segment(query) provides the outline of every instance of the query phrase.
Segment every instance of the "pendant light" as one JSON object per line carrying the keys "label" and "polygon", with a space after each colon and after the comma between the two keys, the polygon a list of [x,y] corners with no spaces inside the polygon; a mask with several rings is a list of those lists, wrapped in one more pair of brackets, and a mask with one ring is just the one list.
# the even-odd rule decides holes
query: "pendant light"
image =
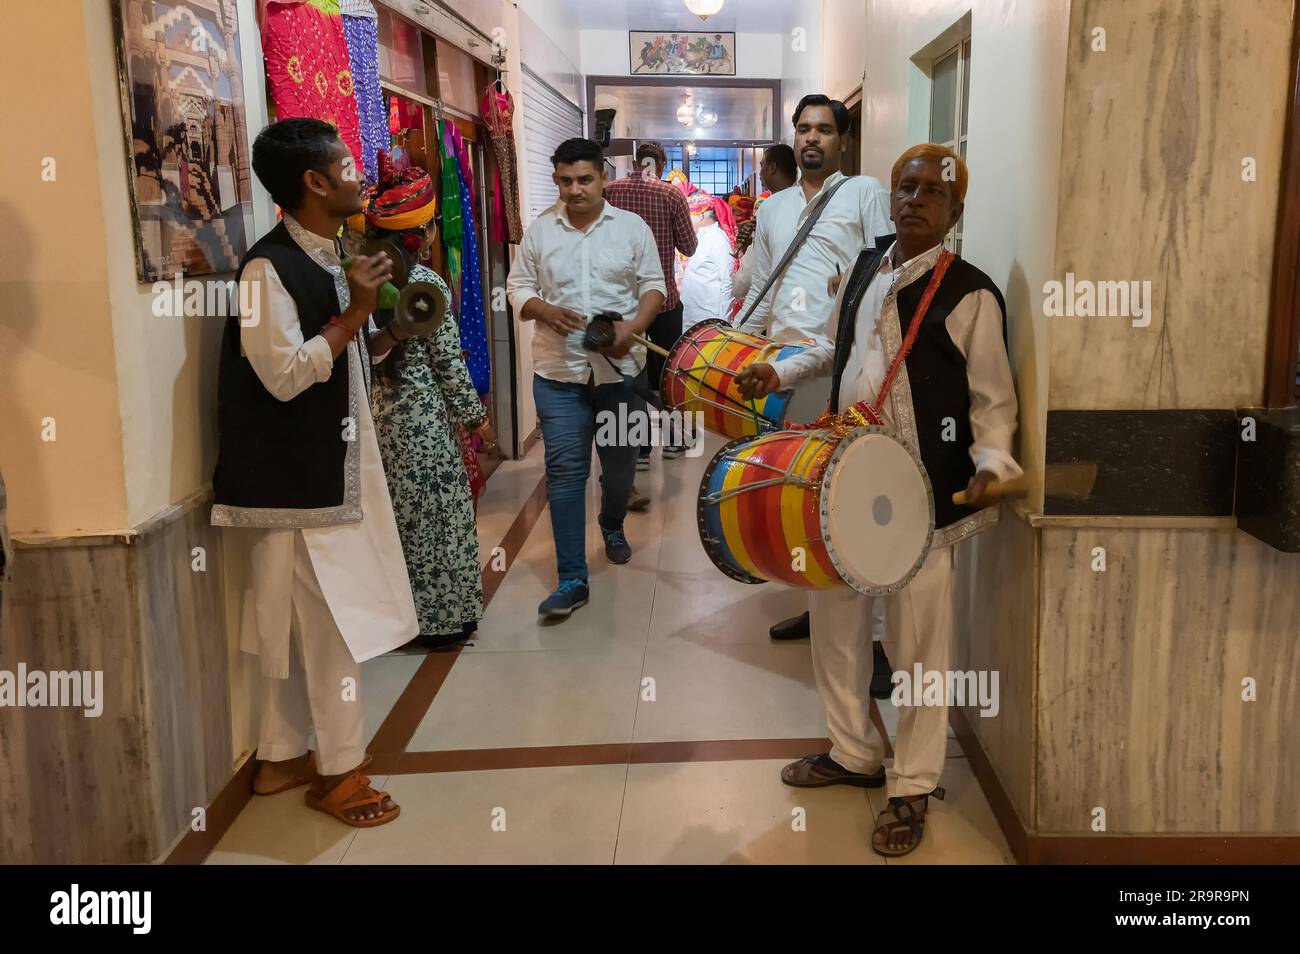
{"label": "pendant light", "polygon": [[685,7],[693,14],[700,17],[702,21],[706,22],[709,17],[718,13],[724,5],[724,0],[685,0]]}

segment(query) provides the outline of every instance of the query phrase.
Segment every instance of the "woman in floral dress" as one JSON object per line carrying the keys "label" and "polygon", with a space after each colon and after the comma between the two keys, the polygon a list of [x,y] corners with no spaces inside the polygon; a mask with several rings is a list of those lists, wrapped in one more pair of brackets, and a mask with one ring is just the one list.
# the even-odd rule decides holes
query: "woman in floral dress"
{"label": "woman in floral dress", "polygon": [[[442,324],[434,334],[400,340],[394,330],[385,324],[383,341],[394,341],[392,350],[375,367],[372,411],[420,624],[417,646],[433,649],[464,639],[475,630],[484,611],[477,535],[470,485],[456,436],[458,423],[479,431],[488,447],[495,443],[484,407],[473,386],[462,354],[458,325],[449,305]],[[409,270],[409,282],[427,282],[441,288],[449,304],[452,296],[440,275],[418,262],[427,257],[435,232],[431,223],[437,197],[433,184],[426,172],[414,166],[397,175],[385,154],[379,154],[380,182],[366,206],[366,235],[383,237],[399,247]]]}

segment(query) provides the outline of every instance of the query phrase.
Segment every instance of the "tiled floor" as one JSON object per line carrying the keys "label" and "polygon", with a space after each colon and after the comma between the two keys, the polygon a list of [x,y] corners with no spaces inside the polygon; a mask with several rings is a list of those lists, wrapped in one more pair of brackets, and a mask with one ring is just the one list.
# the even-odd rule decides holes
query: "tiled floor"
{"label": "tiled floor", "polygon": [[[711,439],[702,457],[655,462],[636,482],[654,500],[650,513],[628,515],[627,532],[635,554],[629,566],[612,567],[604,560],[594,525],[595,480],[587,504],[592,600],[565,624],[539,626],[534,609],[555,584],[549,513],[544,511],[496,592],[475,641],[462,651],[410,740],[409,752],[717,740],[819,738],[827,732],[805,643],[773,643],[766,634],[770,623],[801,611],[805,601],[796,590],[736,583],[721,575],[702,552],[696,532],[695,509],[699,476],[721,440]],[[302,791],[252,801],[220,842],[211,863],[885,863],[867,847],[873,819],[884,803],[883,792],[841,788],[796,791],[779,783],[780,758],[747,760],[601,764],[393,775],[380,781],[403,807],[398,822],[358,833],[302,806]],[[956,739],[950,733],[945,802],[932,801],[926,841],[906,863],[1010,863],[1010,852]],[[543,474],[539,444],[524,462],[505,462],[491,478],[479,509],[481,552],[486,563]],[[363,687],[369,733],[373,733],[423,659],[419,656],[388,656],[365,664]],[[898,714],[885,701],[881,717],[892,737]]]}

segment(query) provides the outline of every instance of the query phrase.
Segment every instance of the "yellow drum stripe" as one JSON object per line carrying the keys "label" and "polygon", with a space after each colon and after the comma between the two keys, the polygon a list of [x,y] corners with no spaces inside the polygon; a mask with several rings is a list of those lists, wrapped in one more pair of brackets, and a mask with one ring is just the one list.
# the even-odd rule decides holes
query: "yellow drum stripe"
{"label": "yellow drum stripe", "polygon": [[[737,495],[723,500],[719,506],[719,516],[721,520],[724,535],[732,554],[744,570],[756,577],[763,578],[744,544],[744,539],[738,516],[738,506],[741,496]],[[739,466],[733,463],[728,469],[723,481],[723,491],[730,491],[739,486],[747,466]],[[739,448],[734,452],[742,461],[748,456],[746,448]],[[747,491],[751,493],[758,491]]]}
{"label": "yellow drum stripe", "polygon": [[[818,588],[834,585],[838,581],[827,575],[811,550],[817,541],[809,540],[804,512],[805,506],[816,506],[820,492],[820,487],[804,488],[788,482],[781,490],[781,522],[788,550],[798,545],[805,548],[805,569],[801,572],[791,570],[805,580],[807,585]],[[799,476],[808,476],[813,472],[819,455],[827,448],[826,442],[819,438],[808,438],[795,459],[792,473]]]}

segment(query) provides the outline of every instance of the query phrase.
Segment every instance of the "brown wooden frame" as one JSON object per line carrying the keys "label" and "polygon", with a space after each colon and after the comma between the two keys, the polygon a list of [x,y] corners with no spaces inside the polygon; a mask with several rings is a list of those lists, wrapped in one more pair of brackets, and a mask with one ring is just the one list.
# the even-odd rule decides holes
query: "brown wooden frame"
{"label": "brown wooden frame", "polygon": [[1297,362],[1300,351],[1300,0],[1293,9],[1291,61],[1273,267],[1266,373],[1265,406],[1273,408],[1297,405]]}

